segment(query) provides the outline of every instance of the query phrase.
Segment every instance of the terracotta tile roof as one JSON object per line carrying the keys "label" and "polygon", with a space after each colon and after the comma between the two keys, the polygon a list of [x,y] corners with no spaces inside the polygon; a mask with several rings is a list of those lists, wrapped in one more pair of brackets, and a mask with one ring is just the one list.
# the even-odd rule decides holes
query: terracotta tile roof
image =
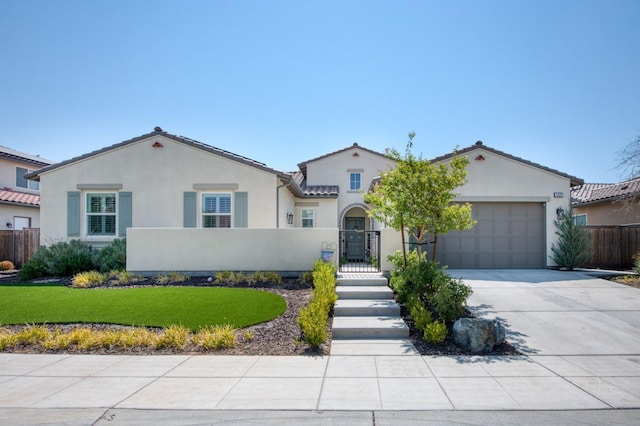
{"label": "terracotta tile roof", "polygon": [[586,183],[577,187],[572,188],[571,195],[572,204],[577,205],[616,200],[632,197],[640,194],[640,178],[638,178],[614,184],[590,183]]}
{"label": "terracotta tile roof", "polygon": [[439,162],[451,158],[455,155],[465,154],[474,150],[481,149],[506,158],[517,161],[522,163],[569,179],[571,186],[581,185],[585,182],[582,179],[575,177],[551,168],[517,157],[487,146],[480,141],[478,141],[473,145],[455,152],[432,159],[431,162]]}
{"label": "terracotta tile roof", "polygon": [[28,206],[31,207],[40,207],[40,196],[35,194],[31,194],[5,189],[0,189],[0,203],[5,203]]}
{"label": "terracotta tile roof", "polygon": [[306,178],[302,172],[298,171],[291,174],[294,182],[301,190],[304,196],[308,198],[334,198],[338,196],[339,192],[339,187],[336,185],[306,185]]}

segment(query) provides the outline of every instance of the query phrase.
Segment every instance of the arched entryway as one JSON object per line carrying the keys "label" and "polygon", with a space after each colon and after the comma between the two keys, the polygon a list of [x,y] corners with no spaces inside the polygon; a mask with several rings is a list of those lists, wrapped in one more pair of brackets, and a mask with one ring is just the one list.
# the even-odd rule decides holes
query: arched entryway
{"label": "arched entryway", "polygon": [[372,221],[366,214],[367,207],[363,204],[353,204],[342,210],[339,220],[340,232],[340,272],[378,272],[380,269],[380,261],[379,257],[380,247],[380,235],[379,231],[372,230]]}

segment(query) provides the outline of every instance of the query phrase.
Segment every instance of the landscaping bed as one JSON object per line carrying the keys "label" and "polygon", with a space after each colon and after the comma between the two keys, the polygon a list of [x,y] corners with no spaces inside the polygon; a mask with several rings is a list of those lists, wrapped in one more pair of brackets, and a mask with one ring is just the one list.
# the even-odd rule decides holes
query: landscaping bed
{"label": "landscaping bed", "polygon": [[[23,346],[11,351],[26,353],[68,353],[101,354],[192,354],[201,353],[220,355],[329,355],[331,343],[331,320],[328,325],[328,339],[317,349],[312,348],[303,341],[297,320],[300,310],[311,301],[311,286],[296,279],[283,279],[281,283],[258,283],[251,285],[244,283],[233,284],[225,283],[213,283],[206,277],[190,277],[187,281],[170,283],[162,286],[202,286],[248,288],[260,289],[278,294],[284,298],[287,304],[284,314],[271,321],[238,330],[235,347],[205,351],[192,345],[186,345],[184,349],[147,347],[82,349],[74,348],[62,351],[50,351],[36,345]],[[404,311],[403,317],[410,329],[410,338],[421,355],[461,355],[468,354],[454,343],[450,332],[443,342],[435,345],[426,343],[423,338],[423,333],[415,327],[414,320]],[[94,330],[121,330],[131,327],[102,324],[51,324],[45,326],[51,330],[58,329],[64,331],[69,331],[79,327],[90,327]],[[495,348],[492,354],[510,355],[519,354],[518,350],[506,342]],[[152,279],[147,278],[132,284],[119,287],[137,287],[158,286]],[[0,284],[20,282],[14,274],[3,274],[0,278]],[[29,325],[12,325],[2,327],[18,333]],[[70,278],[52,281],[70,285]],[[155,333],[161,333],[162,329],[148,328]],[[44,280],[33,280],[40,283]],[[467,311],[466,316],[472,316]]]}

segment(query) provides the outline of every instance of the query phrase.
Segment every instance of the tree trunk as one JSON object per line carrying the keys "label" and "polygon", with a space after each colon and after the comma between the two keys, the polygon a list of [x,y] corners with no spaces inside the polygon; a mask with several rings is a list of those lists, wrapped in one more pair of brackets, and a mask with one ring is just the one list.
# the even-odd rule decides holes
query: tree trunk
{"label": "tree trunk", "polygon": [[403,259],[404,267],[406,270],[407,264],[406,248],[405,231],[404,224],[405,223],[401,222],[401,229],[402,247]]}
{"label": "tree trunk", "polygon": [[432,256],[432,260],[434,260],[435,262],[437,246],[438,238],[438,234],[434,234],[433,251]]}

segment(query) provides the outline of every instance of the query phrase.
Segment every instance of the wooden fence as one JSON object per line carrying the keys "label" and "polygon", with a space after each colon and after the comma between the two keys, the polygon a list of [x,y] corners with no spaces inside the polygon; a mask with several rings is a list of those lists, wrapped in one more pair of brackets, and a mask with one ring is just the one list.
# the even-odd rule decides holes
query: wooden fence
{"label": "wooden fence", "polygon": [[629,226],[585,226],[589,233],[592,244],[591,251],[591,257],[584,266],[587,267],[610,268],[630,268],[633,264],[633,258],[636,253],[640,252],[640,225],[631,225]]}
{"label": "wooden fence", "polygon": [[28,228],[21,230],[4,230],[0,231],[0,261],[7,260],[11,261],[16,267],[18,267],[29,261],[39,248],[40,232],[40,228]]}

